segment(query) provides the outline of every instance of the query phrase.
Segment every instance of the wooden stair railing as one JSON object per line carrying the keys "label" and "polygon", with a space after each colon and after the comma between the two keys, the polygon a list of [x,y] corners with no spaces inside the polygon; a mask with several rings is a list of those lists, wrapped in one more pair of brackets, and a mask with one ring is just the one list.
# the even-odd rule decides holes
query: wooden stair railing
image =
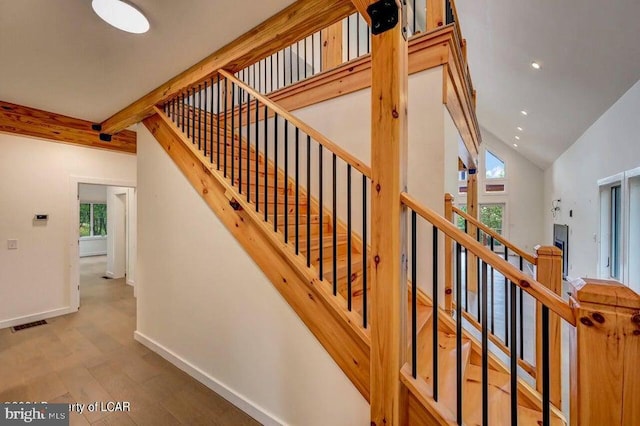
{"label": "wooden stair railing", "polygon": [[[521,272],[527,274],[526,270],[527,264],[535,267],[536,279],[558,295],[562,295],[562,253],[557,247],[536,247],[536,255],[531,255],[511,242],[491,228],[454,205],[454,197],[450,194],[445,194],[445,218],[452,223],[456,223],[457,216],[462,219],[466,227],[472,226],[479,231],[476,233],[477,241],[489,239],[488,247],[494,252],[496,242],[502,246],[504,259],[509,261],[509,255],[514,255],[518,260],[517,265]],[[551,401],[557,407],[562,407],[561,356],[561,324],[556,316],[552,315],[550,319],[551,325],[550,353],[552,377],[551,384]],[[518,362],[521,368],[535,380],[538,391],[542,391],[542,384],[540,368],[541,364],[542,348],[540,332],[542,325],[541,305],[536,303],[536,326],[533,334],[530,338],[535,340],[534,365],[525,358],[523,339],[520,340],[519,355]],[[506,321],[504,337],[500,339],[492,326],[489,337],[490,341],[507,356],[511,351]],[[519,313],[519,326],[521,335],[524,334],[523,319],[524,294],[519,290],[517,307],[511,307],[505,302],[505,318],[510,308],[517,309]],[[447,271],[452,271],[452,241],[446,237],[445,267]],[[479,318],[475,318],[465,308],[463,315],[470,325],[480,330]],[[453,285],[452,278],[445,282],[445,294],[451,295]],[[495,270],[490,268],[491,295],[493,299],[494,289],[494,278]],[[450,296],[446,301],[445,309],[452,310],[452,304]],[[505,293],[508,283],[504,281]],[[515,349],[515,345],[511,341],[511,347]],[[494,312],[492,311],[492,324]]]}
{"label": "wooden stair railing", "polygon": [[[566,422],[559,409],[552,404],[550,388],[550,370],[549,341],[555,336],[550,336],[549,319],[551,312],[575,327],[576,321],[571,305],[533,278],[524,274],[513,265],[458,228],[448,220],[421,205],[407,193],[402,193],[401,201],[410,211],[412,218],[411,234],[412,250],[409,258],[412,265],[412,284],[415,290],[418,283],[431,282],[433,295],[439,292],[439,241],[447,239],[451,242],[444,246],[447,251],[455,244],[452,301],[454,309],[454,320],[444,315],[440,321],[449,321],[452,333],[438,336],[436,325],[426,340],[432,340],[431,348],[440,347],[439,356],[431,358],[432,366],[428,366],[427,371],[436,372],[441,370],[439,375],[424,374],[425,368],[420,363],[425,361],[417,349],[425,345],[423,333],[417,333],[417,325],[412,325],[412,337],[413,365],[407,365],[403,372],[404,381],[413,393],[427,393],[432,409],[438,412],[445,422],[492,425],[509,424],[562,424]],[[492,306],[489,302],[489,267],[503,275],[509,290],[504,296],[510,298],[512,306],[516,306],[516,296],[519,289],[534,297],[542,306],[541,345],[543,349],[538,376],[542,383],[539,399],[531,395],[525,396],[526,386],[518,376],[519,361],[516,349],[508,350],[510,369],[500,369],[500,363],[494,363],[489,348],[491,329],[488,312]],[[481,334],[480,342],[471,343],[480,347],[481,357],[471,356],[471,362],[466,354],[466,344],[463,320],[470,319],[463,314],[463,306],[466,302],[463,292],[463,272],[466,262],[462,256],[463,248],[480,259],[481,277],[479,281],[479,326]],[[416,241],[426,240],[431,242],[421,247],[431,247],[433,271],[416,270],[417,259],[425,254],[418,254]],[[518,332],[516,310],[511,309],[506,317],[511,343],[523,338]],[[425,223],[431,235],[417,221],[418,217]],[[451,372],[448,362],[456,366],[456,373]]]}
{"label": "wooden stair railing", "polygon": [[[201,98],[192,94],[163,105],[163,111],[157,110],[161,123],[177,134],[194,159],[201,162],[205,170],[224,185],[224,195],[231,207],[243,215],[243,224],[251,218],[262,223],[261,230],[311,280],[324,301],[341,312],[336,314],[362,343],[369,346],[369,332],[364,321],[371,306],[366,303],[372,264],[369,257],[362,256],[363,248],[367,246],[367,235],[358,234],[361,228],[343,222],[320,200],[318,192],[307,193],[306,170],[298,176],[302,182],[292,178],[295,161],[283,162],[284,151],[276,151],[273,121],[275,116],[296,128],[300,134],[297,141],[291,131],[288,138],[289,150],[299,143],[302,151],[312,134],[312,141],[323,145],[324,152],[352,169],[352,173],[361,172],[366,189],[370,168],[362,163],[280,107],[227,73],[222,71],[221,80],[207,86],[209,92]],[[438,315],[431,302],[420,288],[415,293],[416,332],[419,337],[421,359],[429,359],[435,352],[442,361],[438,381],[442,386],[441,394],[448,394],[454,385],[452,373],[456,368],[451,356],[456,333],[455,325],[442,314]],[[477,360],[481,355],[481,345],[467,331],[462,331],[463,355],[470,377],[467,381],[471,387],[478,368]],[[521,411],[539,418],[541,403],[538,394],[518,380],[522,403]],[[351,371],[339,349],[319,337],[362,393],[368,398],[365,378]],[[227,103],[227,109],[236,101],[243,114],[236,116],[224,113],[224,101],[210,103],[217,92],[216,84],[229,85],[234,92]],[[490,360],[491,377],[505,377],[510,372],[493,356]],[[417,372],[428,381],[435,371],[426,362]],[[428,342],[433,339],[433,324],[437,325],[436,335],[443,346],[434,352]],[[169,154],[176,156],[177,145],[163,144]],[[206,199],[210,194],[211,184],[199,190]],[[478,408],[470,407],[466,411],[471,418],[478,415]],[[194,170],[194,166],[182,161],[186,174]],[[434,411],[428,415],[431,421],[442,415]],[[421,405],[423,419],[431,406]],[[279,142],[284,143],[284,135],[278,134]],[[265,116],[268,132],[264,139]],[[341,185],[348,179],[348,175],[336,184]],[[325,162],[332,170],[334,161]],[[153,130],[160,141],[160,130]],[[243,124],[234,123],[243,116]],[[277,162],[272,152],[279,152]],[[366,208],[358,214],[370,213]],[[294,285],[287,278],[287,287]],[[291,303],[300,309],[300,302]],[[300,164],[307,164],[307,159],[303,158]],[[236,96],[241,92],[250,97]],[[319,152],[318,146],[309,152]],[[256,133],[260,143],[255,144]],[[204,182],[200,176],[195,182]],[[334,251],[337,262],[333,262]],[[319,174],[319,168],[312,171]],[[312,163],[319,161],[317,156]]]}

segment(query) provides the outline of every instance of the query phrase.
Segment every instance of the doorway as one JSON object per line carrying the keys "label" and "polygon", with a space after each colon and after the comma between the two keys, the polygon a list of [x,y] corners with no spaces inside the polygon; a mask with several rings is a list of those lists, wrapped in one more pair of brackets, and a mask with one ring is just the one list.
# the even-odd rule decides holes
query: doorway
{"label": "doorway", "polygon": [[80,307],[82,287],[86,283],[102,283],[106,285],[113,280],[120,280],[133,288],[133,292],[135,297],[135,269],[137,238],[136,233],[136,193],[135,186],[127,182],[99,181],[82,178],[72,178],[73,194],[74,194],[73,207],[77,220],[72,223],[71,239],[73,239],[70,262],[71,300],[76,309]]}

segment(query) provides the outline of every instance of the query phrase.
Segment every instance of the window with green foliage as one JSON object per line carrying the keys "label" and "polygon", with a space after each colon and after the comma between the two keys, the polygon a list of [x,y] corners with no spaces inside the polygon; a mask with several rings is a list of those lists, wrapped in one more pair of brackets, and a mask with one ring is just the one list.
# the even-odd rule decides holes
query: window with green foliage
{"label": "window with green foliage", "polygon": [[106,204],[92,203],[80,203],[79,228],[79,233],[80,237],[103,236],[107,236],[107,208]]}

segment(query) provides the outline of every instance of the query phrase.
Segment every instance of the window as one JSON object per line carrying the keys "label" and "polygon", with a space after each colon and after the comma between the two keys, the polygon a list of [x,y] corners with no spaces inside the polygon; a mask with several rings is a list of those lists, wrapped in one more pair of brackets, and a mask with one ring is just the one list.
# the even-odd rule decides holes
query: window
{"label": "window", "polygon": [[461,194],[466,194],[467,192],[467,177],[468,173],[467,170],[462,170],[458,172],[458,193]]}
{"label": "window", "polygon": [[485,150],[485,181],[486,179],[485,189],[486,193],[505,192],[505,181],[506,177],[505,162],[488,150]]}
{"label": "window", "polygon": [[103,237],[107,235],[107,208],[106,204],[96,203],[80,203],[79,231],[80,237],[87,237],[98,236]]}

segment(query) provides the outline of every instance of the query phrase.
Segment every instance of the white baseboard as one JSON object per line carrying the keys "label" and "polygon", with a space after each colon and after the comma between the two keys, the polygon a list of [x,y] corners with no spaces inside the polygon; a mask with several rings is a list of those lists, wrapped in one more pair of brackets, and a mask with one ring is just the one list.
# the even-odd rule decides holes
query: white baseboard
{"label": "white baseboard", "polygon": [[105,277],[106,276],[113,279],[115,275],[114,273],[110,271],[106,271],[105,273]]}
{"label": "white baseboard", "polygon": [[70,307],[67,307],[38,313],[21,317],[0,321],[0,329],[11,327],[37,321],[51,318],[75,312],[78,310]]}
{"label": "white baseboard", "polygon": [[135,286],[135,282],[136,281],[127,279],[126,282],[126,284],[131,286]]}
{"label": "white baseboard", "polygon": [[241,410],[262,424],[268,426],[281,426],[286,424],[275,417],[243,396],[237,393],[202,370],[152,339],[137,331],[134,331],[134,339],[162,357],[189,375],[214,391]]}

